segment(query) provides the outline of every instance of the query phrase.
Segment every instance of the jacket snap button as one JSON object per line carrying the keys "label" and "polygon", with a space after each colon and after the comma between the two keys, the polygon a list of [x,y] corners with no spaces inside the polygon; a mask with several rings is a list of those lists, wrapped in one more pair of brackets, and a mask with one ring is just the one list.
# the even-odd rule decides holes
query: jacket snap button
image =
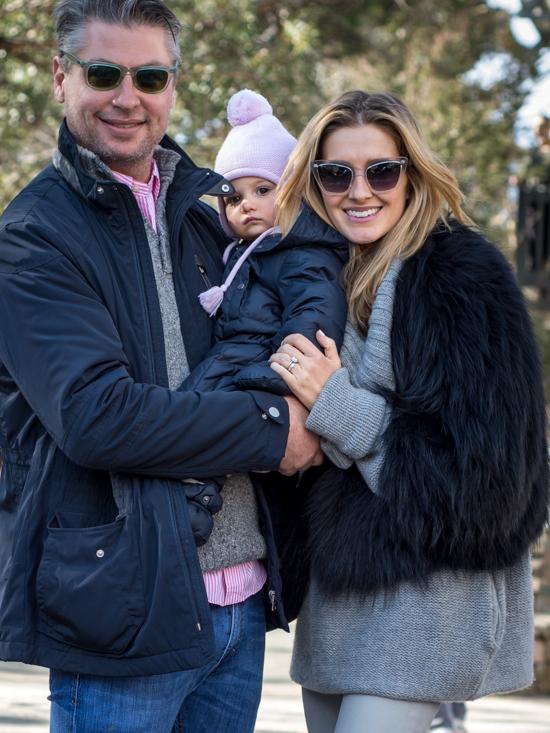
{"label": "jacket snap button", "polygon": [[96,552],[96,556],[99,558],[103,558],[105,553],[103,549],[98,549]]}
{"label": "jacket snap button", "polygon": [[202,500],[204,504],[208,504],[210,501],[210,496],[204,496],[202,499]]}
{"label": "jacket snap button", "polygon": [[230,191],[230,189],[229,185],[225,184],[222,184],[221,188],[222,192],[226,193]]}
{"label": "jacket snap button", "polygon": [[104,188],[100,186],[98,186],[96,190],[97,190],[97,193],[101,195],[102,194],[104,193]]}
{"label": "jacket snap button", "polygon": [[267,420],[268,418],[267,414],[263,412],[261,416],[263,420]]}
{"label": "jacket snap button", "polygon": [[268,410],[269,415],[274,418],[278,418],[280,415],[280,411],[275,407],[270,407]]}

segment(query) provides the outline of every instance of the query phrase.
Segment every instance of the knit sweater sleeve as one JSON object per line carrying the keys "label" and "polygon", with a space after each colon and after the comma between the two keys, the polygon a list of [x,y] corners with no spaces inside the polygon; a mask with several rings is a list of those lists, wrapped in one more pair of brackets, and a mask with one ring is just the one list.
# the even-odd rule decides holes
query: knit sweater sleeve
{"label": "knit sweater sleeve", "polygon": [[322,436],[322,449],[334,464],[341,468],[348,468],[354,461],[372,491],[377,492],[379,477],[384,457],[383,434],[390,417],[390,408],[380,391],[394,388],[391,346],[392,315],[395,287],[401,264],[397,259],[380,285],[369,320],[368,337],[364,341],[357,332],[349,326],[346,332],[346,340],[342,353],[343,367],[330,377],[313,406],[307,422],[307,427]]}
{"label": "knit sweater sleeve", "polygon": [[331,461],[340,468],[348,468],[354,461],[372,491],[378,492],[378,479],[383,458],[383,450],[381,436],[389,418],[386,399],[366,389],[354,387],[347,369],[343,368],[331,376],[313,408],[305,426],[322,436],[321,445],[324,452]]}

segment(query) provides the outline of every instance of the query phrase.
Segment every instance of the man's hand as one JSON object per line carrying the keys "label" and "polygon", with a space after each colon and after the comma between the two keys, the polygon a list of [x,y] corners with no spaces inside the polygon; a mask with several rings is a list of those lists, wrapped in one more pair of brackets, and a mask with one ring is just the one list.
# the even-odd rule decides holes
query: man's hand
{"label": "man's hand", "polygon": [[305,470],[315,465],[321,465],[324,459],[320,446],[320,441],[319,437],[305,428],[305,422],[309,413],[295,397],[283,397],[287,402],[289,410],[289,431],[285,454],[279,467],[281,473],[288,476],[292,475],[298,471]]}

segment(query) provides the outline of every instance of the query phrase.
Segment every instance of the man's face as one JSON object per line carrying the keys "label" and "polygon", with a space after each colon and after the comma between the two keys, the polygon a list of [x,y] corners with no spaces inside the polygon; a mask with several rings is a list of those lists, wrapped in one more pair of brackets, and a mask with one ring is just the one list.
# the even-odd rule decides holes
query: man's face
{"label": "man's face", "polygon": [[[112,169],[143,181],[149,180],[153,150],[164,134],[175,95],[173,74],[165,91],[156,94],[144,93],[135,88],[131,77],[128,73],[117,88],[107,91],[97,91],[86,85],[84,69],[72,62],[66,73],[63,69],[58,56],[53,61],[54,93],[57,101],[64,103],[68,127],[80,145],[94,152]],[[83,61],[106,61],[130,68],[145,65],[173,67],[174,59],[168,48],[165,28],[140,24],[130,27],[94,20],[86,25],[83,47],[75,54]]]}

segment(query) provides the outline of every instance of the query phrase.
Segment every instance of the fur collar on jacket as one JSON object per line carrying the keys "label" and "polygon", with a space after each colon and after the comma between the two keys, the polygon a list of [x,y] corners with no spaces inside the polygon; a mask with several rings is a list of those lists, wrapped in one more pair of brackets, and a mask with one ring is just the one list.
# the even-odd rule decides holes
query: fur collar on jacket
{"label": "fur collar on jacket", "polygon": [[540,366],[529,317],[512,271],[502,254],[475,231],[456,224],[451,232],[438,226],[418,253],[404,262],[396,290],[391,341],[396,390],[384,393],[392,408],[392,417],[384,434],[385,456],[378,496],[370,491],[355,468],[345,471],[332,467],[309,487],[299,541],[291,544],[285,560],[292,565],[309,561],[322,590],[329,593],[358,592],[363,594],[407,580],[424,583],[431,572],[437,569],[493,570],[514,564],[542,531],[548,512],[548,457],[545,436],[545,407]]}

